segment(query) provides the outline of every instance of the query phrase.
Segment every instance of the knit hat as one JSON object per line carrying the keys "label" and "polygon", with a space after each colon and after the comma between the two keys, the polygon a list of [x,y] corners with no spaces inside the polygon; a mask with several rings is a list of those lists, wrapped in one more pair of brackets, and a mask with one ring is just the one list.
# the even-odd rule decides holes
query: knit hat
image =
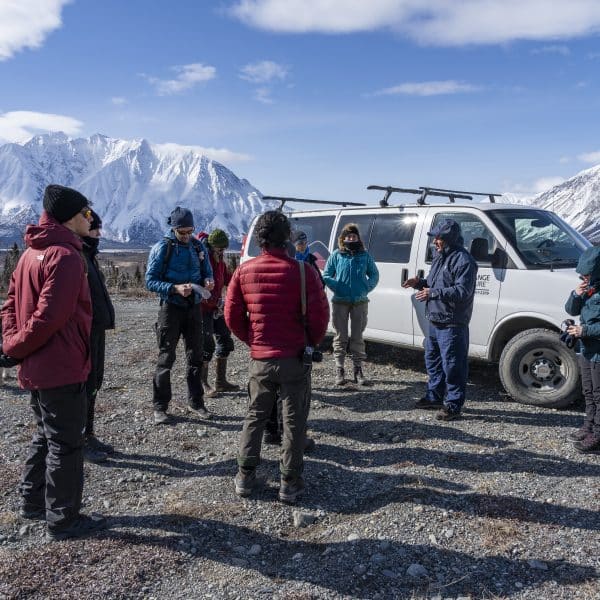
{"label": "knit hat", "polygon": [[55,219],[60,223],[68,221],[89,205],[87,198],[79,192],[74,189],[55,184],[51,184],[46,187],[43,200],[43,207],[47,214]]}
{"label": "knit hat", "polygon": [[195,236],[197,240],[204,244],[207,240],[208,239],[208,235],[206,232],[202,231],[200,231]]}
{"label": "knit hat", "polygon": [[92,230],[101,229],[102,225],[102,221],[99,215],[92,209],[91,208],[91,213],[90,230]]}
{"label": "knit hat", "polygon": [[221,229],[214,229],[209,235],[207,240],[209,245],[213,247],[220,248],[227,248],[229,245],[229,240],[227,234]]}
{"label": "knit hat", "polygon": [[194,227],[193,216],[190,210],[185,208],[182,208],[178,206],[171,213],[170,217],[168,218],[167,222],[173,229]]}
{"label": "knit hat", "polygon": [[292,231],[291,240],[294,244],[301,243],[306,243],[308,238],[307,239],[307,234],[303,231],[298,230],[293,232]]}

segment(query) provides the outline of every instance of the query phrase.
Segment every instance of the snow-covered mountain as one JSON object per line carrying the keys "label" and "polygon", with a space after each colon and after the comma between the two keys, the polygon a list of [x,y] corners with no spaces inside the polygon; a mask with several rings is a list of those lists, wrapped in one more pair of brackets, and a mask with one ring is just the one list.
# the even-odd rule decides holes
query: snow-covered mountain
{"label": "snow-covered mountain", "polygon": [[10,143],[0,146],[0,246],[16,241],[21,242],[25,224],[36,222],[42,209],[43,192],[47,184],[56,183],[75,188],[86,196],[103,219],[103,236],[109,242],[104,245],[121,243],[137,247],[145,247],[155,242],[168,228],[165,220],[176,205],[192,209],[197,230],[211,230],[218,227],[228,232],[233,240],[240,241],[254,216],[270,207],[261,200],[261,193],[245,179],[240,179],[226,167],[191,148],[172,144],[152,144],[143,139],[131,141],[111,138],[98,134],[86,139],[72,139],[61,133],[36,136],[23,145]]}
{"label": "snow-covered mountain", "polygon": [[581,172],[560,184],[542,193],[530,198],[519,198],[510,194],[503,194],[502,201],[529,205],[551,210],[556,213],[591,241],[600,242],[600,164]]}

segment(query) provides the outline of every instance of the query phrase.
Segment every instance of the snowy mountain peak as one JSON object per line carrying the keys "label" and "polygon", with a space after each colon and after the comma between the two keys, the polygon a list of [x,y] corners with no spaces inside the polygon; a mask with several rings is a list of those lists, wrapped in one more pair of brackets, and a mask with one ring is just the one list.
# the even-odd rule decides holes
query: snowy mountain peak
{"label": "snowy mountain peak", "polygon": [[86,195],[103,220],[103,235],[109,241],[138,246],[146,246],[156,241],[167,230],[166,219],[176,205],[189,207],[193,213],[197,230],[210,230],[218,227],[228,231],[233,240],[240,241],[254,216],[267,208],[259,193],[247,180],[239,178],[222,164],[203,155],[198,148],[173,144],[152,144],[147,139],[123,140],[109,137],[98,133],[87,138],[71,139],[63,133],[37,135],[24,144],[7,144],[0,147],[0,243],[20,241],[25,225],[38,217],[42,209],[43,190],[51,182],[76,188]]}

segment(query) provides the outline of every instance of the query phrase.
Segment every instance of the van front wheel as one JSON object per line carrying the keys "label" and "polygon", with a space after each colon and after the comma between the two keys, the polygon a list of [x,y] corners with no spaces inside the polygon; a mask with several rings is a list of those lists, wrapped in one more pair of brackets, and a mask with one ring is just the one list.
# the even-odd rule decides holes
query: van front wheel
{"label": "van front wheel", "polygon": [[499,372],[501,381],[505,389],[514,400],[521,403],[551,408],[559,408],[569,406],[580,394],[580,379],[576,353],[560,342],[558,333],[547,329],[539,328],[524,331],[518,334],[507,343],[500,357]]}

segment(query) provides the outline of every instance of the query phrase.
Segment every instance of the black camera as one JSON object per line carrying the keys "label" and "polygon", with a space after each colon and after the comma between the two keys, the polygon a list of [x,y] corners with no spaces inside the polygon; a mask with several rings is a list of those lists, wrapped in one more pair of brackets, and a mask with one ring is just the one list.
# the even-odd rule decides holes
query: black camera
{"label": "black camera", "polygon": [[319,350],[315,349],[310,346],[306,346],[303,352],[302,358],[304,365],[310,365],[314,362],[321,362],[323,359],[323,353]]}
{"label": "black camera", "polygon": [[575,345],[577,341],[575,337],[571,335],[567,332],[568,328],[575,325],[575,321],[572,319],[565,319],[561,324],[561,333],[559,338],[561,342],[565,344],[568,348],[572,349]]}

